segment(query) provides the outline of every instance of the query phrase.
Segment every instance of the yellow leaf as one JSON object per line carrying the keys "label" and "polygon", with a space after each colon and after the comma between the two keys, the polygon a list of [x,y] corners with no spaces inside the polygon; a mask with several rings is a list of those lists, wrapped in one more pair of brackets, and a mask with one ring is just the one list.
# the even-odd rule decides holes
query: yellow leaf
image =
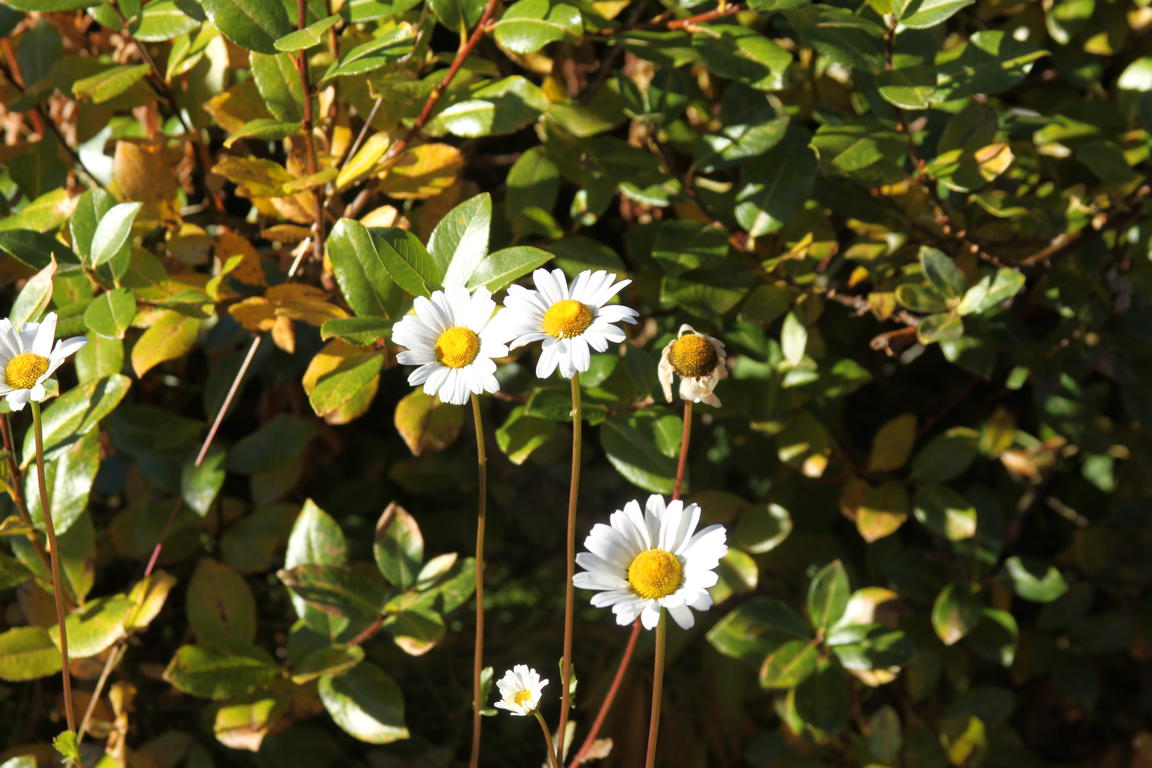
{"label": "yellow leaf", "polygon": [[897,469],[907,461],[915,441],[917,420],[913,414],[903,414],[884,424],[876,434],[873,440],[868,469],[869,472],[885,471]]}
{"label": "yellow leaf", "polygon": [[129,594],[129,599],[133,601],[136,607],[125,622],[125,628],[129,631],[141,629],[148,626],[159,613],[163,606],[169,593],[177,581],[175,577],[163,570],[158,570],[135,584]]}
{"label": "yellow leaf", "polygon": [[380,227],[398,227],[404,229],[410,229],[411,225],[407,218],[403,216],[397,208],[386,205],[374,209],[360,218],[360,223],[367,228]]}
{"label": "yellow leaf", "polygon": [[213,172],[223,176],[238,186],[241,195],[251,197],[265,197],[274,198],[294,194],[285,188],[297,179],[284,167],[270,160],[251,157],[241,157],[228,155],[223,157],[213,168]]}
{"label": "yellow leaf", "polygon": [[319,327],[328,319],[348,317],[346,311],[327,301],[327,293],[313,286],[296,283],[288,283],[270,287],[264,297],[251,297],[228,308],[234,319],[250,331],[264,332],[272,329],[278,317],[286,317],[292,320],[297,320]]}
{"label": "yellow leaf", "polygon": [[152,324],[141,336],[133,347],[131,355],[132,366],[137,376],[141,377],[150,369],[163,362],[178,358],[190,351],[195,342],[200,326],[200,320],[173,310],[164,310],[156,318]]}
{"label": "yellow leaf", "polygon": [[434,396],[426,394],[418,388],[402,399],[396,407],[394,419],[395,426],[412,453],[417,456],[427,453],[440,451],[455,441],[463,424],[464,412],[460,407],[444,404]]}
{"label": "yellow leaf", "polygon": [[908,496],[903,486],[893,481],[888,481],[878,487],[867,491],[857,509],[856,523],[859,532],[866,541],[872,542],[889,535],[894,532],[907,520],[910,506]]}
{"label": "yellow leaf", "polygon": [[[273,119],[272,114],[268,111],[256,85],[254,78],[249,78],[215,96],[205,103],[204,107],[217,123],[229,133],[237,132],[244,124],[256,119]],[[240,67],[247,68],[248,64],[246,60]]]}
{"label": "yellow leaf", "polygon": [[983,147],[975,152],[975,156],[981,177],[987,181],[992,181],[1006,171],[1014,160],[1014,154],[1007,142],[998,142]]}
{"label": "yellow leaf", "polygon": [[271,330],[271,336],[275,345],[284,352],[292,355],[295,351],[295,334],[293,322],[290,318],[285,315],[279,315],[274,320]]}
{"label": "yellow leaf", "polygon": [[401,199],[424,199],[439,194],[456,182],[463,167],[463,154],[457,147],[441,143],[430,143],[415,147],[405,152],[390,169],[381,176],[380,190],[391,197]]}
{"label": "yellow leaf", "polygon": [[221,265],[227,263],[228,259],[236,255],[242,256],[241,263],[230,272],[230,276],[242,283],[249,285],[261,286],[267,284],[259,252],[247,239],[235,233],[226,231],[217,238],[215,245],[215,257]]}
{"label": "yellow leaf", "polygon": [[[322,379],[341,370],[350,370],[375,357],[384,357],[384,364],[390,364],[390,355],[385,351],[354,346],[338,339],[326,343],[310,362],[302,378],[302,385],[315,411],[317,405],[312,399],[313,392]],[[317,414],[330,424],[345,424],[357,418],[367,411],[378,389],[379,377],[378,373],[365,385],[352,394],[337,407]]]}
{"label": "yellow leaf", "polygon": [[310,235],[310,228],[294,225],[282,224],[273,226],[263,229],[260,234],[262,238],[272,241],[283,243],[287,243],[298,242],[306,238]]}
{"label": "yellow leaf", "polygon": [[177,202],[178,186],[178,174],[177,167],[181,159],[180,151],[162,144],[148,143],[121,140],[116,143],[113,165],[113,184],[121,200],[138,201],[144,204],[139,217],[140,221],[180,219]]}
{"label": "yellow leaf", "polygon": [[337,190],[341,190],[372,173],[375,167],[386,151],[391,142],[391,138],[387,133],[379,132],[369,137],[361,146],[353,157],[344,164],[336,178],[335,186]]}

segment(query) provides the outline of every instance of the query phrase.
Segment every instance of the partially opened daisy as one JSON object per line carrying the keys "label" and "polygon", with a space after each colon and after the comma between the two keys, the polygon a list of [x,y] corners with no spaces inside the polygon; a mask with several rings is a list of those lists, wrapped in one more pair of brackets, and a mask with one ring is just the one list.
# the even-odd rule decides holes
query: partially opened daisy
{"label": "partially opened daisy", "polygon": [[497,683],[500,699],[494,706],[507,710],[517,716],[528,716],[537,710],[542,694],[542,689],[548,684],[548,680],[542,679],[536,671],[526,665],[520,664],[507,671]]}
{"label": "partially opened daisy", "polygon": [[682,324],[676,337],[664,347],[658,367],[658,376],[667,401],[672,402],[672,383],[675,375],[681,376],[679,394],[682,399],[695,403],[703,402],[714,407],[720,407],[721,403],[714,393],[717,383],[728,375],[724,342],[711,336],[698,333],[691,325]]}
{"label": "partially opened daisy", "polygon": [[396,356],[401,364],[418,366],[410,375],[408,381],[411,385],[423,385],[424,393],[437,395],[444,403],[465,404],[471,394],[498,391],[499,385],[495,377],[496,365],[493,359],[508,355],[508,350],[492,320],[496,306],[489,291],[482,287],[471,294],[462,286],[454,286],[432,293],[430,297],[416,297],[413,313],[405,316],[393,326],[392,340],[407,349]]}
{"label": "partially opened daisy", "polygon": [[622,322],[635,323],[639,313],[627,306],[606,304],[631,280],[616,281],[616,275],[605,271],[584,271],[577,276],[570,287],[562,271],[538,269],[532,275],[536,291],[516,285],[509,287],[500,322],[513,349],[537,341],[543,342],[536,373],[539,378],[547,378],[559,367],[561,375],[568,379],[589,369],[591,350],[603,353],[611,343],[624,342],[625,334],[616,324]]}
{"label": "partially opened daisy", "polygon": [[0,394],[5,397],[10,408],[14,411],[21,411],[29,400],[39,403],[43,401],[47,394],[44,384],[67,359],[87,343],[87,338],[80,336],[54,342],[58,315],[50,312],[41,323],[27,322],[17,331],[8,318],[0,318],[0,364],[4,372],[3,381],[0,385]]}
{"label": "partially opened daisy", "polygon": [[707,610],[713,603],[707,589],[717,583],[716,567],[727,551],[725,527],[717,524],[696,531],[702,509],[695,503],[686,506],[679,498],[666,503],[662,496],[653,495],[648,498],[643,512],[635,499],[611,515],[609,524],[596,524],[585,541],[587,551],[577,555],[576,562],[585,570],[574,577],[575,587],[598,591],[590,600],[595,607],[611,607],[619,625],[628,625],[638,617],[646,629],[656,628],[662,608],[666,608],[679,626],[687,630],[695,624],[692,610]]}

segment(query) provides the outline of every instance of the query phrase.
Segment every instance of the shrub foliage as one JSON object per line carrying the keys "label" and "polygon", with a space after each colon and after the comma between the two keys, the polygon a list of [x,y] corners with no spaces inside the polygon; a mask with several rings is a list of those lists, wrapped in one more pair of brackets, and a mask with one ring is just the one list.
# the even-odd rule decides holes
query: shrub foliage
{"label": "shrub foliage", "polygon": [[[73,670],[89,766],[450,766],[466,754],[470,707],[475,459],[466,410],[409,389],[389,339],[392,324],[445,279],[499,292],[537,267],[607,270],[634,280],[621,298],[642,315],[626,346],[594,357],[585,385],[582,531],[634,496],[672,493],[682,426],[679,404],[665,405],[656,374],[660,351],[685,322],[726,342],[732,374],[717,388],[723,407],[696,409],[685,494],[730,531],[715,608],[671,640],[660,764],[671,766],[1135,766],[1148,758],[1149,539],[1144,374],[1152,372],[1147,161],[1152,120],[1152,7],[1146,0],[660,0],[103,0],[3,0],[0,13],[5,139],[0,156],[0,269],[16,324],[56,311],[62,333],[90,338],[44,409],[49,485],[65,576]],[[535,379],[533,355],[514,352],[483,408],[490,430],[489,666],[530,662],[555,681],[564,575],[563,526],[572,420],[565,382]],[[27,412],[6,416],[0,509],[0,756],[20,767],[51,759],[60,664]],[[580,743],[615,670],[628,632],[583,602],[576,631],[576,743]],[[651,641],[646,636],[603,734],[614,740],[606,765],[640,764]],[[533,726],[505,717],[486,721],[484,765],[538,764]]]}

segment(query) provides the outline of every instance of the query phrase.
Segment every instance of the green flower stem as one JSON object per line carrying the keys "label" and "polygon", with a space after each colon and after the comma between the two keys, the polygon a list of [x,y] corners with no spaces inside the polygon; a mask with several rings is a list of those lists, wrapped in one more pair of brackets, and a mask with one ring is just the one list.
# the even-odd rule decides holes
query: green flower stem
{"label": "green flower stem", "polygon": [[563,745],[571,702],[571,676],[574,609],[575,541],[576,514],[580,480],[581,456],[582,418],[581,396],[578,371],[571,379],[572,419],[572,456],[567,521],[565,612],[561,682],[562,691],[558,733]]}
{"label": "green flower stem", "polygon": [[476,530],[475,577],[476,616],[473,667],[473,716],[470,767],[477,768],[479,761],[483,702],[481,681],[484,637],[484,547],[486,516],[486,457],[482,415],[478,396],[474,393],[471,397],[476,441],[478,473],[478,506]]}
{"label": "green flower stem", "polygon": [[666,619],[665,610],[661,608],[656,630],[654,667],[650,721],[645,768],[652,768],[655,764],[655,757],[658,737],[664,673],[666,644]]}
{"label": "green flower stem", "polygon": [[41,410],[38,402],[30,401],[33,425],[36,454],[37,475],[42,513],[49,549],[54,598],[60,637],[60,645],[62,668],[62,682],[67,726],[70,731],[76,732],[76,725],[72,697],[65,613],[63,599],[63,581],[61,577],[59,551],[51,511],[51,503],[46,484]]}
{"label": "green flower stem", "polygon": [[540,724],[543,734],[548,754],[548,758],[550,763],[553,768],[562,768],[553,742],[552,737],[546,722],[538,709],[532,713]]}

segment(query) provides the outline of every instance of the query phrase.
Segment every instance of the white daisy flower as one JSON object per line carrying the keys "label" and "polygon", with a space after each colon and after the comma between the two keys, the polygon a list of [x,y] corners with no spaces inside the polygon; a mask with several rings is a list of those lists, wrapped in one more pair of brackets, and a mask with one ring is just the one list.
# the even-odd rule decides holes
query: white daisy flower
{"label": "white daisy flower", "polygon": [[392,341],[408,349],[397,354],[397,361],[402,364],[419,366],[409,375],[408,382],[412,385],[423,385],[424,393],[437,395],[444,403],[465,404],[471,394],[499,391],[494,359],[505,356],[509,353],[492,318],[496,307],[487,288],[480,287],[471,295],[463,286],[451,286],[428,297],[416,297],[413,313],[405,316],[393,326]]}
{"label": "white daisy flower", "polygon": [[632,281],[626,279],[616,283],[616,275],[603,271],[584,271],[576,277],[570,288],[561,270],[536,269],[532,275],[536,291],[516,285],[510,287],[500,317],[505,336],[513,349],[535,341],[544,342],[535,373],[540,378],[548,378],[558,366],[564,378],[572,378],[576,373],[587,371],[590,366],[590,348],[598,352],[606,351],[609,343],[622,343],[626,334],[614,324],[621,322],[635,323],[638,316],[636,310],[620,305],[604,306],[608,301]]}
{"label": "white daisy flower", "polygon": [[496,707],[505,709],[517,716],[528,716],[537,710],[542,693],[542,689],[548,684],[548,680],[541,679],[540,675],[533,669],[521,664],[506,672],[496,684],[501,698],[495,703]]}
{"label": "white daisy flower", "polygon": [[714,337],[696,332],[692,325],[682,324],[676,337],[664,347],[658,367],[658,376],[667,401],[672,402],[672,384],[675,374],[681,377],[679,392],[681,398],[694,403],[701,402],[719,408],[721,403],[714,393],[717,383],[728,375],[725,346],[722,341]]}
{"label": "white daisy flower", "polygon": [[57,322],[57,314],[49,313],[40,323],[26,322],[17,332],[8,318],[0,318],[0,365],[5,373],[0,386],[0,394],[5,397],[10,408],[14,411],[21,411],[28,401],[41,402],[47,397],[44,382],[73,354],[87,343],[87,337],[80,336],[58,341],[53,345]]}
{"label": "white daisy flower", "polygon": [[702,509],[695,503],[686,506],[678,499],[666,503],[661,495],[648,497],[643,514],[635,499],[611,515],[609,525],[596,524],[585,541],[587,551],[577,555],[576,563],[586,570],[574,576],[574,586],[598,592],[590,600],[595,607],[612,607],[618,623],[623,626],[630,624],[639,616],[645,629],[657,627],[661,608],[666,608],[680,627],[688,630],[695,623],[691,609],[705,611],[714,604],[707,589],[717,583],[716,567],[727,551],[725,528],[717,523],[695,532]]}

